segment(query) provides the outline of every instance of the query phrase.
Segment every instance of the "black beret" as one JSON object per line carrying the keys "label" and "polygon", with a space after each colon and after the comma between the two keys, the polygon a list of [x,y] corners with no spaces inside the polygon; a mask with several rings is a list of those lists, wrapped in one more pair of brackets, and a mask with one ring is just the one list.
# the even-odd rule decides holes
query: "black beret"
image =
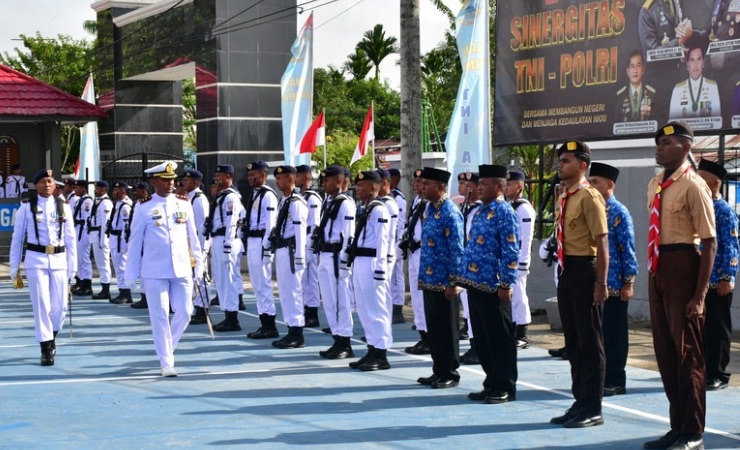
{"label": "black beret", "polygon": [[122,181],[117,181],[113,183],[113,188],[118,188],[131,189],[131,186],[130,186],[126,183]]}
{"label": "black beret", "polygon": [[12,170],[16,170],[20,169],[20,164],[13,164],[10,169]]}
{"label": "black beret", "polygon": [[149,190],[149,186],[147,182],[141,181],[137,183],[135,187],[139,189]]}
{"label": "black beret", "polygon": [[182,177],[193,178],[193,179],[202,180],[203,176],[203,174],[199,171],[195,169],[190,169],[192,170],[187,170],[183,172]]}
{"label": "black beret", "polygon": [[508,171],[505,166],[497,165],[479,165],[479,174],[480,178],[499,178],[506,179],[508,175]]}
{"label": "black beret", "polygon": [[422,176],[423,170],[421,169],[416,169],[414,172],[413,177],[416,178],[421,178]]}
{"label": "black beret", "polygon": [[521,171],[516,169],[508,171],[508,180],[513,181],[524,181],[526,178],[525,174]]}
{"label": "black beret", "polygon": [[463,177],[461,181],[467,181],[471,182],[478,183],[480,177],[478,173],[469,171],[467,172],[460,173]]}
{"label": "black beret", "polygon": [[53,174],[51,169],[45,169],[38,171],[35,175],[33,179],[33,184],[36,184],[44,178],[53,178]]}
{"label": "black beret", "polygon": [[255,170],[268,171],[268,164],[260,160],[257,160],[247,165],[247,169],[248,171]]}
{"label": "black beret", "polygon": [[381,168],[380,168],[375,171],[379,174],[381,180],[385,180],[390,179],[390,175],[389,171]]}
{"label": "black beret", "polygon": [[223,173],[232,174],[234,173],[234,169],[233,165],[228,164],[225,164],[221,165],[217,165],[216,169],[216,173]]}
{"label": "black beret", "polygon": [[183,178],[177,178],[175,181],[175,186],[180,187],[184,187],[184,182]]}
{"label": "black beret", "polygon": [[363,171],[359,173],[358,174],[355,179],[355,183],[357,183],[361,181],[379,181],[381,180],[380,175],[377,171]]}
{"label": "black beret", "polygon": [[306,165],[300,165],[295,167],[296,171],[296,173],[312,173],[312,170],[310,166]]}
{"label": "black beret", "polygon": [[711,173],[716,176],[721,180],[725,178],[727,174],[727,170],[723,166],[718,163],[710,161],[706,159],[701,159],[699,163],[698,170],[705,171]]}
{"label": "black beret", "polygon": [[459,172],[457,176],[458,182],[466,181],[465,177],[465,173],[467,172]]}
{"label": "black beret", "polygon": [[276,176],[280,174],[296,174],[297,171],[295,167],[287,165],[282,165],[277,167],[274,171],[274,175]]}
{"label": "black beret", "polygon": [[349,168],[347,167],[343,167],[345,177],[349,179],[351,179],[351,172]]}
{"label": "black beret", "polygon": [[681,122],[669,122],[658,130],[656,134],[655,139],[656,145],[659,139],[664,136],[674,136],[683,137],[688,139],[693,143],[694,137],[693,129],[688,124]]}
{"label": "black beret", "polygon": [[444,170],[428,167],[423,167],[422,178],[437,181],[444,183],[448,183],[451,176],[450,172]]}
{"label": "black beret", "polygon": [[558,157],[566,152],[570,153],[574,155],[580,159],[585,160],[590,162],[591,155],[590,148],[586,144],[579,141],[567,141],[558,148],[557,155]]}
{"label": "black beret", "polygon": [[321,172],[321,177],[330,177],[334,176],[343,175],[344,171],[343,167],[336,165],[331,165],[327,167]]}
{"label": "black beret", "polygon": [[603,163],[595,162],[591,164],[590,172],[589,176],[596,176],[606,178],[616,183],[618,176],[620,172],[617,168]]}
{"label": "black beret", "polygon": [[391,177],[396,177],[400,178],[401,176],[400,170],[395,168],[392,168],[388,170],[388,171]]}
{"label": "black beret", "polygon": [[109,188],[109,184],[107,181],[103,180],[98,180],[100,181],[96,181],[95,184],[96,187]]}
{"label": "black beret", "polygon": [[88,183],[88,181],[83,179],[77,179],[79,180],[74,180],[73,185],[76,186],[83,187],[87,187]]}

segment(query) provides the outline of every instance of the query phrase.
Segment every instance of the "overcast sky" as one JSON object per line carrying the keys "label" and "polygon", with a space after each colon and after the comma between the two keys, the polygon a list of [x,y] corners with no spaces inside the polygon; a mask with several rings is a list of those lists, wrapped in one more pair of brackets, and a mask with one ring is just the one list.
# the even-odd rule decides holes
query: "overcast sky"
{"label": "overcast sky", "polygon": [[[381,23],[390,35],[400,38],[399,15],[399,0],[341,0],[315,9],[315,40],[314,61],[315,67],[325,67],[330,64],[340,67],[361,39],[364,32],[373,28],[375,24]],[[0,53],[10,52],[21,43],[15,40],[20,34],[33,35],[38,31],[45,37],[54,37],[60,34],[67,34],[79,39],[91,38],[82,28],[83,21],[95,19],[95,13],[90,7],[92,0],[3,0],[2,11],[5,19],[0,31]],[[449,21],[432,4],[431,0],[420,0],[421,46],[422,53],[429,51],[441,41],[444,31],[449,28]],[[397,89],[401,83],[397,55],[392,55],[381,64],[381,77],[389,81]],[[461,4],[461,0],[443,0],[456,14]],[[298,18],[300,29],[307,16],[303,15]],[[298,0],[299,5],[305,0]]]}

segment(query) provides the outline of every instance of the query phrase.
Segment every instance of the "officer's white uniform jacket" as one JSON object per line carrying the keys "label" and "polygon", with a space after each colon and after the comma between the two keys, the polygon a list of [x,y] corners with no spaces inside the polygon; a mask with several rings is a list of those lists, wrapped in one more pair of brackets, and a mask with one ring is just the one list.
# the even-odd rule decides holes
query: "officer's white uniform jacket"
{"label": "officer's white uniform jacket", "polygon": [[214,249],[215,252],[224,253],[224,249],[229,249],[229,251],[240,252],[241,241],[237,239],[238,225],[240,218],[240,213],[243,208],[241,201],[241,196],[233,185],[220,192],[215,201],[216,205],[212,222],[213,232],[225,227],[225,233],[223,237],[223,248]]}
{"label": "officer's white uniform jacket", "polygon": [[195,259],[195,274],[200,275],[203,271],[202,254],[193,216],[193,211],[187,197],[178,197],[173,194],[163,197],[153,193],[152,198],[139,202],[132,220],[128,259],[126,267],[126,279],[131,280],[142,278],[161,279],[188,278],[192,277],[191,256]]}
{"label": "officer's white uniform jacket", "polygon": [[515,210],[519,223],[519,244],[520,248],[519,252],[518,267],[518,271],[528,271],[531,260],[531,248],[533,240],[536,212],[530,203],[527,199],[522,198],[512,202],[512,206],[518,204]]}
{"label": "officer's white uniform jacket", "polygon": [[22,193],[27,192],[26,181],[24,176],[20,175],[8,175],[5,180],[5,198],[16,198],[20,197]]}
{"label": "officer's white uniform jacket", "polygon": [[128,196],[125,196],[123,200],[117,200],[114,206],[114,210],[111,214],[111,225],[110,234],[111,250],[120,253],[126,253],[127,249],[127,244],[125,239],[126,229],[131,217],[132,202]]}
{"label": "officer's white uniform jacket", "polygon": [[205,234],[206,230],[205,229],[206,220],[209,216],[209,212],[210,205],[207,198],[201,189],[197,188],[192,191],[188,192],[188,197],[190,200],[194,215],[194,220],[198,231],[198,235],[202,250],[207,253],[208,250],[206,245]]}
{"label": "officer's white uniform jacket", "polygon": [[[690,78],[679,83],[673,88],[670,104],[670,108],[669,119],[678,119],[690,117],[715,116],[721,116],[720,99],[717,83],[703,76],[695,81]],[[693,92],[693,97],[698,103],[696,112],[693,110],[692,97]]]}
{"label": "officer's white uniform jacket", "polygon": [[90,232],[93,228],[100,227],[100,233],[98,237],[99,238],[97,242],[91,241],[93,245],[97,244],[100,248],[104,248],[108,246],[108,240],[106,234],[108,220],[112,211],[113,204],[107,194],[96,198],[93,206],[94,214],[91,211],[90,222]]}
{"label": "officer's white uniform jacket", "polygon": [[[17,273],[22,255],[24,240],[27,236],[27,243],[45,246],[65,246],[64,253],[50,254],[33,251],[26,251],[24,266],[26,270],[33,269],[66,270],[68,274],[76,273],[77,269],[77,245],[71,210],[67,204],[63,206],[65,221],[60,225],[58,218],[56,198],[52,195],[47,198],[39,197],[36,211],[32,212],[30,208],[30,202],[23,202],[16,215],[10,251],[10,268],[11,274]],[[38,239],[37,237],[34,223],[38,229]],[[59,226],[63,228],[59,238]]]}
{"label": "officer's white uniform jacket", "polygon": [[[270,244],[268,240],[270,232],[274,228],[278,212],[277,208],[278,204],[277,196],[274,190],[268,186],[264,185],[253,190],[252,195],[253,200],[251,210],[251,214],[248,210],[249,222],[249,230],[254,231],[261,230],[265,230],[265,235],[262,239],[261,248],[269,248]],[[262,194],[263,189],[267,192]]]}
{"label": "officer's white uniform jacket", "polygon": [[276,235],[285,240],[295,236],[295,251],[294,258],[296,264],[305,265],[307,237],[306,230],[306,223],[308,212],[307,203],[300,194],[294,193],[287,197],[283,197],[280,201],[278,209],[278,215],[289,198],[291,199],[287,217],[280,230],[276,230]]}

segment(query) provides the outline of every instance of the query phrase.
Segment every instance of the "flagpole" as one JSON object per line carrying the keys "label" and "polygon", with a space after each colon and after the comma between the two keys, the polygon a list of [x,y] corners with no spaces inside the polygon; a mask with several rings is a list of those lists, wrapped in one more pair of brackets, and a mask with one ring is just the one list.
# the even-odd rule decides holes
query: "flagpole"
{"label": "flagpole", "polygon": [[374,100],[372,100],[371,103],[371,109],[372,113],[371,122],[373,125],[373,130],[372,145],[371,154],[372,158],[373,170],[376,169],[375,152],[375,133],[374,106]]}
{"label": "flagpole", "polygon": [[326,169],[327,165],[327,154],[326,133],[326,128],[325,123],[326,125],[325,114],[325,107],[324,109],[323,107],[322,112],[324,119],[324,140],[323,144],[324,162],[324,169]]}

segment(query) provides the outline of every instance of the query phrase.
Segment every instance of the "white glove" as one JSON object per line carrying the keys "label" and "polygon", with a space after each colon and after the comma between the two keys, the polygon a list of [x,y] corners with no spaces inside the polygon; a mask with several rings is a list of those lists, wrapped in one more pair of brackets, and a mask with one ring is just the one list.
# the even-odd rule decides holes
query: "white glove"
{"label": "white glove", "polygon": [[374,288],[377,289],[383,286],[385,286],[387,280],[383,279],[374,278],[373,281]]}

